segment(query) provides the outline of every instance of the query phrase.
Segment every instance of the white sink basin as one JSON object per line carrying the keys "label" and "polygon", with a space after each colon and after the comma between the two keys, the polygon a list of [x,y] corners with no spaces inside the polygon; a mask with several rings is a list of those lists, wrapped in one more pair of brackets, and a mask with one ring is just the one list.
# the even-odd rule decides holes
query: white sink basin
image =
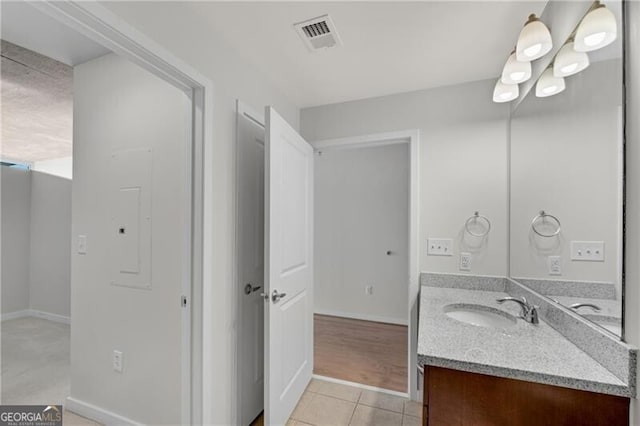
{"label": "white sink basin", "polygon": [[452,304],[444,306],[443,309],[446,315],[458,321],[477,326],[491,328],[507,328],[514,327],[517,323],[516,317],[498,309],[487,306],[474,304]]}

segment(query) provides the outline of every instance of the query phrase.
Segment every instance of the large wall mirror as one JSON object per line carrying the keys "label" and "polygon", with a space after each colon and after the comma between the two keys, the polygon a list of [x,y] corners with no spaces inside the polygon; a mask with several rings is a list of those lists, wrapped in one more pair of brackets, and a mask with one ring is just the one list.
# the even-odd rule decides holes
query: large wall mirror
{"label": "large wall mirror", "polygon": [[565,78],[565,90],[552,96],[540,97],[535,86],[512,112],[510,132],[510,276],[514,279],[581,315],[617,336],[622,337],[622,300],[624,289],[622,272],[624,151],[623,23],[621,1],[607,1],[605,6],[614,12],[618,25],[617,38],[612,44],[588,53],[589,67]]}

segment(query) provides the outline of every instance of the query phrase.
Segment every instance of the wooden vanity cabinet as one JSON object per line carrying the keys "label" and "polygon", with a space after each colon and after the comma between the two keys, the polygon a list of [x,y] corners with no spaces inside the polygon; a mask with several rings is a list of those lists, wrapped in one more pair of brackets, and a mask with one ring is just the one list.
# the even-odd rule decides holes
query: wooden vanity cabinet
{"label": "wooden vanity cabinet", "polygon": [[557,425],[576,426],[629,426],[629,398],[571,389],[555,386],[436,367],[424,366],[424,388],[423,425],[434,426],[464,425],[475,426],[553,426]]}

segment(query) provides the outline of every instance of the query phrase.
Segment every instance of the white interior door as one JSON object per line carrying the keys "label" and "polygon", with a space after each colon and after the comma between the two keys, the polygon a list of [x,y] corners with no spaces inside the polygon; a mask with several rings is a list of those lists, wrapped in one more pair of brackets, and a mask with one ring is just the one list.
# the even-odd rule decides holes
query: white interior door
{"label": "white interior door", "polygon": [[285,425],[311,378],[313,367],[313,149],[272,107],[265,107],[266,136],[265,203],[265,303],[265,424],[270,425]]}
{"label": "white interior door", "polygon": [[265,176],[264,119],[238,102],[237,126],[238,172],[238,267],[237,296],[239,301],[238,368],[239,392],[238,396],[239,422],[240,426],[248,426],[264,409],[264,302],[262,297],[264,276],[264,210]]}

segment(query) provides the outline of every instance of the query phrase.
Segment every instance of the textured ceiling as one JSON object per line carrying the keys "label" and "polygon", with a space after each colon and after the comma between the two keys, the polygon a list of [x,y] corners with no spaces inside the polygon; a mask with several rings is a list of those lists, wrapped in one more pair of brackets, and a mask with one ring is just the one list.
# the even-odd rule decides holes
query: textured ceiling
{"label": "textured ceiling", "polygon": [[72,67],[3,40],[1,46],[1,81],[0,94],[2,106],[2,123],[0,152],[2,159],[23,162],[31,162],[48,159],[67,157],[72,155],[72,125],[73,111],[72,82],[73,75]]}

